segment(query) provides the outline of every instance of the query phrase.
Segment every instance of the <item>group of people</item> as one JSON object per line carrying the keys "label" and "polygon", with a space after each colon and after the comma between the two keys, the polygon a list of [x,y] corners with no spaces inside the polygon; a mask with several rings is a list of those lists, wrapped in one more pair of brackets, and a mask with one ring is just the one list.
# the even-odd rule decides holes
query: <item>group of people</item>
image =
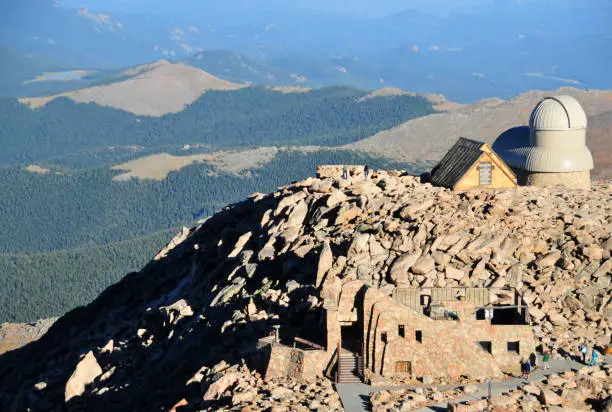
{"label": "group of people", "polygon": [[[587,362],[588,349],[587,345],[583,343],[579,347],[582,363],[592,367],[598,363],[600,354],[595,347],[592,348],[591,357],[588,363]],[[536,366],[536,356],[533,352],[529,357],[521,362],[521,367],[522,375],[524,379],[528,379],[531,372]],[[549,370],[549,362],[551,358],[550,352],[545,348],[542,353],[543,353],[542,361],[543,365],[543,370]]]}
{"label": "group of people", "polygon": [[[345,165],[343,167],[343,179],[348,179],[349,175],[348,167],[349,166]],[[367,179],[369,174],[369,168],[367,163],[363,166],[364,174],[365,179]]]}
{"label": "group of people", "polygon": [[[592,366],[596,365],[599,359],[599,353],[595,347],[592,348],[592,349],[590,361],[588,362],[588,366]],[[581,354],[582,362],[587,365],[587,362],[588,348],[586,344],[582,343],[579,348]]]}
{"label": "group of people", "polygon": [[[523,361],[521,365],[522,374],[524,379],[528,379],[531,372],[536,366],[536,361],[537,359],[535,353],[532,353],[529,358]],[[549,367],[549,362],[551,358],[550,353],[548,349],[544,349],[542,353],[543,353],[542,362],[543,366],[543,370],[548,370],[550,366]]]}

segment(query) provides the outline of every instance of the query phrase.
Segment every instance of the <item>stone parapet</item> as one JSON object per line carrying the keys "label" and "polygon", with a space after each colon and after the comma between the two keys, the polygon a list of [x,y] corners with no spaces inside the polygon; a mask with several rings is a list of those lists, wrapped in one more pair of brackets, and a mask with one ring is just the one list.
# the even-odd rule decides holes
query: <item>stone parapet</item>
{"label": "stone parapet", "polygon": [[[337,179],[342,178],[344,165],[322,165],[317,167],[316,171],[316,175],[318,179],[332,178]],[[364,176],[364,165],[347,165],[348,172],[350,177],[360,176]]]}

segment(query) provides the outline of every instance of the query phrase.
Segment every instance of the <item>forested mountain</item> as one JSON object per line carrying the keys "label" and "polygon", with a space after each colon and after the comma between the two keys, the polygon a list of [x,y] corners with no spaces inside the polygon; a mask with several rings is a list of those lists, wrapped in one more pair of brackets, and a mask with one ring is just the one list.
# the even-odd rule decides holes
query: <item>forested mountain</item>
{"label": "forested mountain", "polygon": [[[351,151],[330,150],[309,152],[283,150],[269,163],[242,176],[224,174],[209,165],[194,165],[172,173],[163,181],[113,181],[112,177],[118,173],[103,167],[79,171],[52,172],[44,174],[32,173],[19,167],[1,168],[0,219],[3,225],[0,239],[0,321],[32,320],[42,317],[57,316],[77,305],[85,304],[107,286],[149,259],[171,236],[170,232],[163,232],[152,236],[148,234],[182,225],[191,226],[199,219],[218,211],[229,203],[244,199],[254,192],[266,192],[295,180],[314,175],[318,164],[369,164],[371,168],[402,168],[418,174],[430,168],[431,164],[403,164]],[[59,249],[79,249],[29,255],[24,254]]]}
{"label": "forested mountain", "polygon": [[128,272],[140,270],[174,235],[175,230],[168,230],[109,245],[34,254],[0,254],[0,322],[26,322],[58,314],[62,314],[68,310],[93,300],[99,292],[119,280]]}
{"label": "forested mountain", "polygon": [[369,161],[372,167],[408,167],[420,173],[424,165],[409,165],[372,158],[357,152],[339,151],[319,151],[307,153],[282,151],[269,163],[242,176],[223,173],[204,163],[184,168],[179,172],[171,172],[166,179],[159,181],[133,179],[125,181],[111,180],[118,172],[102,167],[78,171],[58,170],[43,174],[30,172],[20,167],[0,168],[1,193],[0,200],[0,218],[3,222],[3,230],[0,234],[0,253],[12,253],[35,252],[109,244],[184,224],[189,225],[198,219],[212,214],[228,203],[242,199],[257,191],[265,192],[293,180],[313,175],[318,164],[332,164],[349,162],[359,164]]}
{"label": "forested mountain", "polygon": [[0,100],[0,164],[9,164],[47,161],[53,163],[58,158],[75,153],[111,146],[139,145],[147,148],[188,144],[206,145],[210,150],[269,145],[316,145],[331,146],[349,143],[368,137],[381,130],[387,129],[413,118],[434,112],[429,101],[423,97],[406,95],[358,100],[367,93],[356,89],[343,87],[324,88],[304,93],[284,93],[257,87],[250,87],[234,91],[209,91],[180,113],[156,117],[137,116],[124,111],[91,104],[77,104],[65,98],[56,99],[37,111],[11,99]]}

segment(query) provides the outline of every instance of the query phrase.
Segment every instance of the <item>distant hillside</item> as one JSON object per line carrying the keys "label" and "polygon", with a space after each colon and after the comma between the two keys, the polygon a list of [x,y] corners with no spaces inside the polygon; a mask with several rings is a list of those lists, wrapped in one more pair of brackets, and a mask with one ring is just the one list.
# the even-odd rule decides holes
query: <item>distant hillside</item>
{"label": "distant hillside", "polygon": [[246,198],[250,193],[264,191],[312,174],[318,164],[339,163],[368,163],[373,167],[401,167],[421,173],[432,166],[421,162],[407,163],[390,161],[358,152],[335,150],[295,150],[281,150],[266,162],[239,173],[223,171],[221,166],[205,163],[195,164],[170,173],[163,180],[113,179],[122,172],[105,167],[76,171],[53,169],[47,173],[30,172],[20,166],[0,168],[0,219],[3,223],[3,230],[0,234],[0,253],[27,253],[97,246],[127,240],[181,225],[188,225],[219,210],[224,204]]}
{"label": "distant hillside", "polygon": [[203,71],[181,64],[173,64],[163,60],[152,64],[141,66],[123,73],[118,77],[126,77],[125,80],[102,86],[97,86],[48,97],[36,98],[24,98],[19,100],[33,108],[39,108],[60,97],[66,97],[78,103],[94,103],[127,111],[137,115],[156,116],[179,112],[192,103],[208,90],[235,90],[244,86],[222,80]]}
{"label": "distant hillside", "polygon": [[85,304],[97,296],[102,290],[121,279],[128,272],[140,270],[174,235],[178,229],[171,229],[109,245],[34,254],[0,254],[0,299],[0,322],[28,322],[53,314],[60,315],[74,307]]}
{"label": "distant hillside", "polygon": [[515,126],[528,125],[530,113],[538,102],[545,96],[557,94],[570,94],[579,100],[589,117],[588,144],[591,148],[596,163],[595,176],[612,176],[612,140],[609,135],[612,124],[612,91],[588,90],[588,91],[571,88],[562,88],[555,91],[534,91],[522,94],[508,101],[489,99],[450,111],[410,120],[394,128],[377,133],[371,137],[349,145],[349,147],[403,161],[426,160],[439,160],[460,136],[470,137],[491,143],[504,131]]}
{"label": "distant hillside", "polygon": [[78,305],[86,304],[100,292],[127,272],[138,269],[169,239],[177,226],[192,226],[195,222],[220,210],[228,203],[244,199],[255,192],[263,192],[312,175],[319,164],[368,164],[373,168],[403,168],[417,174],[431,168],[430,164],[394,162],[357,152],[333,150],[283,150],[267,163],[239,174],[225,173],[215,166],[198,164],[171,173],[163,181],[148,181],[138,180],[116,181],[112,178],[119,173],[103,168],[75,172],[52,170],[46,173],[31,172],[20,168],[0,168],[0,219],[4,223],[0,235],[0,321],[32,321],[42,317],[58,316]]}
{"label": "distant hillside", "polygon": [[[57,98],[36,110],[12,100],[0,100],[0,164],[47,162],[73,167],[72,163],[58,159],[68,156],[77,160],[81,165],[87,161],[82,158],[89,156],[96,162],[102,148],[137,146],[149,151],[157,147],[158,153],[181,148],[185,145],[204,146],[206,151],[241,147],[322,145],[331,146],[349,143],[397,125],[407,120],[434,112],[431,103],[425,97],[407,95],[360,100],[367,92],[349,88],[324,88],[305,93],[283,93],[258,87],[247,87],[234,91],[209,91],[201,96],[183,111],[158,117],[140,117],[128,112],[94,104],[78,104],[68,98]],[[100,88],[100,90],[123,90],[129,94],[129,85],[155,97],[142,104],[151,107],[168,107],[169,101],[163,90],[145,87],[132,79]],[[125,155],[116,151],[103,154],[109,163],[127,161]],[[194,91],[187,91],[183,97],[191,95]],[[164,64],[162,68],[179,66]],[[147,77],[146,72],[136,77]],[[120,159],[112,157],[117,152]],[[190,72],[199,70],[186,68]],[[170,90],[170,96],[177,95]]]}

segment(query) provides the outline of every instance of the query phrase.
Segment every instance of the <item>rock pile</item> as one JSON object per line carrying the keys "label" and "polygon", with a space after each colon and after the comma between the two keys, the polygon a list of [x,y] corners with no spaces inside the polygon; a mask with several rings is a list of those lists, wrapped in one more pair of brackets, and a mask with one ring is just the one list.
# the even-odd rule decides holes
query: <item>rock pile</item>
{"label": "rock pile", "polygon": [[[321,285],[332,278],[342,283],[359,278],[391,295],[396,286],[452,286],[517,287],[530,307],[530,317],[539,342],[562,353],[576,349],[579,342],[602,346],[610,343],[612,314],[610,286],[612,266],[612,185],[608,182],[597,183],[589,192],[524,187],[515,190],[456,193],[419,182],[418,178],[396,171],[376,171],[370,177],[310,179],[286,186],[268,195],[256,194],[243,202],[232,205],[178,237],[139,273],[132,273],[105,291],[87,307],[77,309],[60,318],[40,341],[0,357],[0,410],[40,410],[64,407],[66,386],[82,357],[91,350],[102,373],[66,404],[68,409],[119,410],[170,408],[183,398],[191,405],[202,401],[213,382],[204,380],[205,384],[186,383],[200,368],[210,368],[222,361],[238,366],[244,358],[251,371],[266,365],[266,353],[260,342],[279,325],[281,341],[292,342],[295,335],[324,345]],[[291,383],[294,392],[311,391]],[[268,398],[258,392],[254,404]],[[41,391],[33,386],[43,382],[47,385]]]}
{"label": "rock pile", "polygon": [[199,410],[211,411],[257,411],[268,410],[276,412],[309,411],[340,411],[344,410],[337,393],[329,380],[321,378],[313,382],[301,382],[291,379],[264,379],[257,371],[251,371],[244,365],[240,366],[236,365],[229,366],[224,360],[210,369],[201,370],[202,382],[207,389],[199,405],[192,405]]}

